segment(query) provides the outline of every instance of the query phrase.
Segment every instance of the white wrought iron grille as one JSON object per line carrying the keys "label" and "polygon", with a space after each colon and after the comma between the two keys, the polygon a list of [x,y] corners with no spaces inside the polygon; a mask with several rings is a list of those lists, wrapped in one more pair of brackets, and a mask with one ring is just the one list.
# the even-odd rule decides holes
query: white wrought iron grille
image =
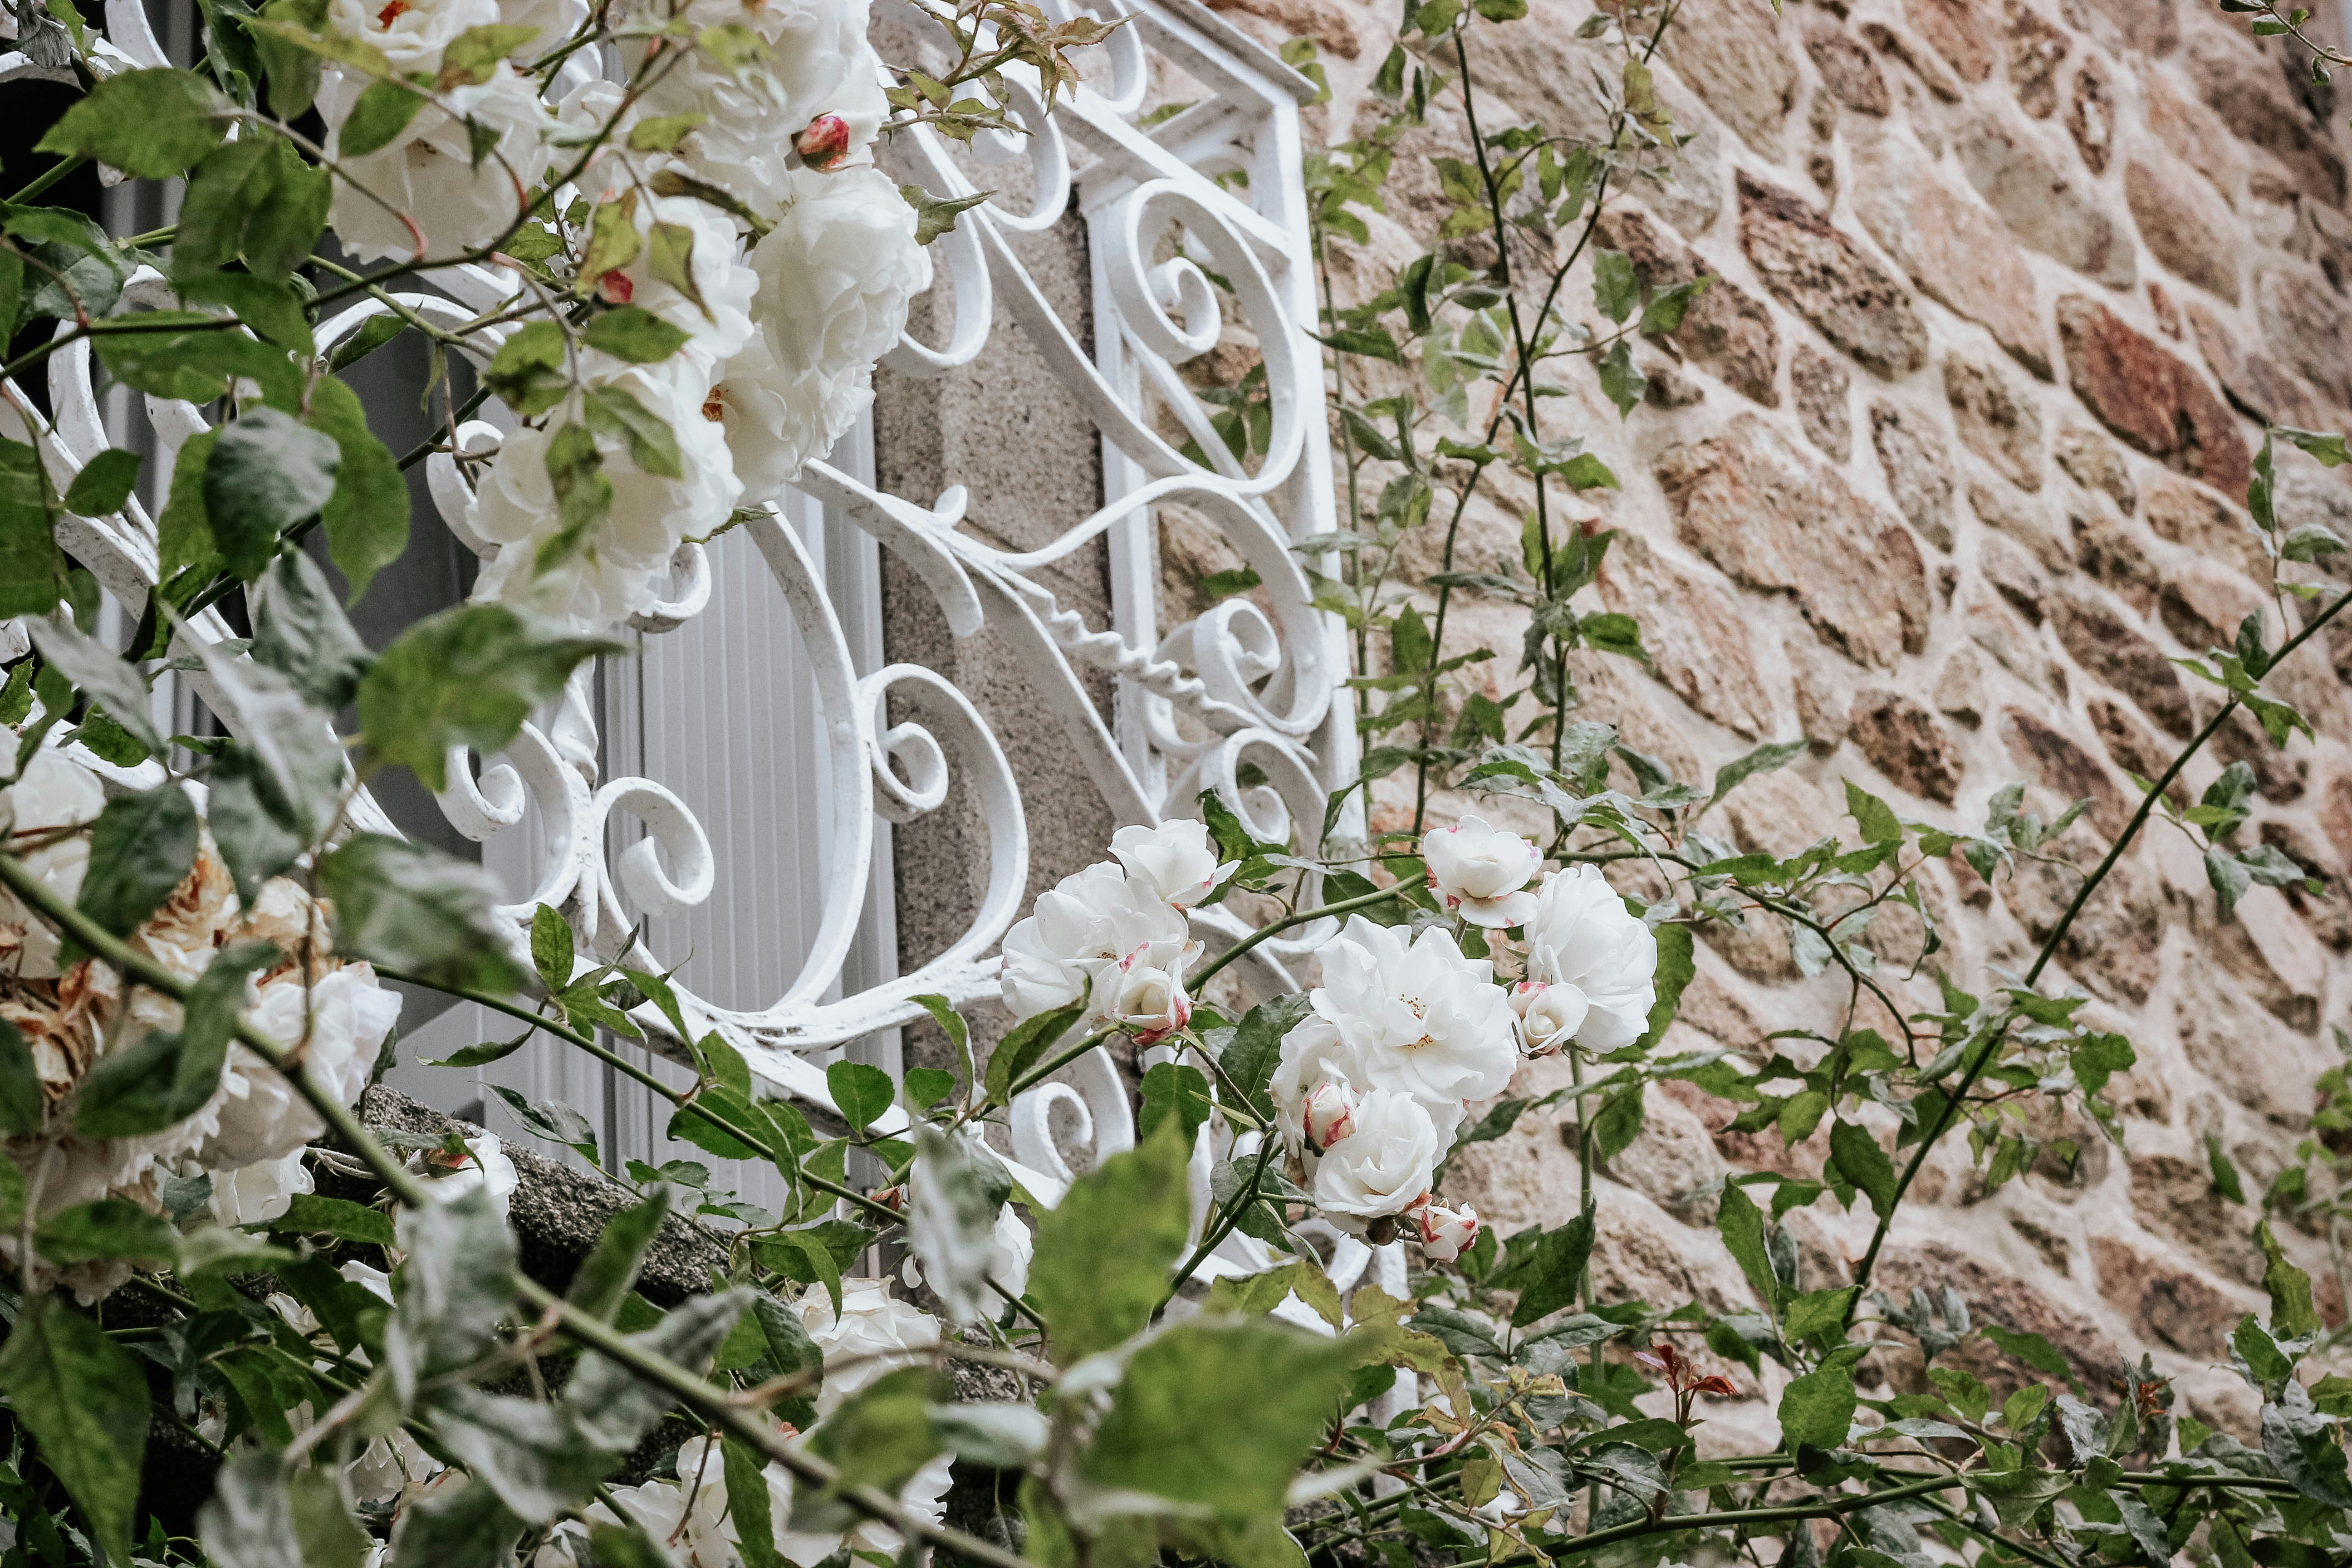
{"label": "white wrought iron grille", "polygon": [[[1010,552],[967,525],[963,487],[922,498],[877,489],[868,452],[835,451],[730,538],[677,551],[667,600],[633,623],[645,638],[634,740],[622,747],[599,724],[622,710],[584,669],[560,702],[498,756],[453,758],[443,816],[514,877],[516,943],[542,902],[572,921],[583,956],[667,970],[690,954],[663,950],[658,933],[750,879],[785,889],[797,929],[780,931],[772,997],[698,994],[691,963],[677,975],[689,1026],[720,1033],[777,1089],[824,1104],[822,1061],[922,1016],[913,996],[937,993],[960,1005],[995,995],[998,942],[1024,910],[1032,863],[1021,768],[965,693],[924,666],[879,663],[877,547],[909,569],[958,638],[990,629],[1013,648],[1117,822],[1192,814],[1199,792],[1213,787],[1265,838],[1320,825],[1328,792],[1355,773],[1339,628],[1317,609],[1295,545],[1334,528],[1322,395],[1298,113],[1314,86],[1196,0],[1138,0],[1050,111],[1032,89],[1013,87],[1023,138],[987,136],[967,155],[918,127],[887,153],[898,174],[946,197],[977,195],[975,170],[1025,163],[1023,195],[990,195],[934,245],[936,342],[908,335],[884,363],[899,375],[934,378],[971,363],[986,347],[1000,304],[1099,433],[1104,504],[1041,549]],[[656,730],[711,698],[721,671],[678,655],[717,605],[767,628],[760,714],[781,733],[773,833],[723,857],[665,768]],[[990,831],[985,893],[963,932],[907,973],[889,962],[889,829],[938,809],[955,779],[978,795]],[[1067,1182],[1070,1131],[1097,1157],[1133,1142],[1128,1099],[1107,1053],[1015,1106],[1013,1140],[1025,1185],[1050,1203]],[[1154,508],[1172,501],[1218,528],[1263,584],[1164,632],[1158,624]],[[1223,342],[1229,322],[1247,330],[1262,356],[1271,426],[1246,462],[1231,455],[1181,369]],[[154,522],[134,499],[121,518],[64,521],[64,540],[121,605],[142,604],[157,572]],[[49,360],[54,430],[40,440],[62,477],[110,443],[87,342]],[[1085,225],[1091,276],[1091,334],[1063,320],[1017,255],[1013,237],[1053,228],[1074,209]],[[499,271],[466,268],[398,298],[429,321],[461,325],[518,287]],[[1100,625],[1056,599],[1036,574],[1100,539],[1110,552],[1112,615]],[[235,679],[189,675],[195,696],[240,736],[266,736],[273,720]],[[479,556],[496,551],[465,529],[467,479],[449,456],[434,456],[428,479],[442,521]],[[168,63],[138,0],[109,0],[110,44],[141,66]],[[147,399],[159,473],[205,419],[193,405]],[[1290,987],[1289,965],[1328,933],[1308,928],[1251,954],[1264,984]],[[490,450],[505,424],[495,406],[457,432],[466,450]],[[321,326],[324,353],[384,308],[371,301]],[[1088,668],[1115,677],[1116,711],[1099,712],[1081,679]],[[1194,916],[1213,950],[1244,929],[1214,909]],[[167,304],[161,279],[147,271],[127,291],[133,303]],[[232,628],[209,610],[185,634],[216,643]],[[395,831],[375,802],[361,799],[356,826]],[[16,55],[0,58],[0,80],[32,69]],[[1194,1165],[1204,1207],[1210,1149]]]}

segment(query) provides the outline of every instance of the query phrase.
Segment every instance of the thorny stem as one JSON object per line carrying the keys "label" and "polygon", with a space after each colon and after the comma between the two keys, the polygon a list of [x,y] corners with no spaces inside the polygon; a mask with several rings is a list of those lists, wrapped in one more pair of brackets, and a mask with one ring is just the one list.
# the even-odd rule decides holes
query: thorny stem
{"label": "thorny stem", "polygon": [[[2080,889],[2042,944],[2023,979],[2027,987],[2034,985],[2060,947],[2075,919],[2139,833],[2168,790],[2190,761],[2242,704],[2234,693],[2178,754],[2148,789],[2126,827]],[[1901,1202],[1935,1146],[1958,1116],[1967,1094],[1999,1053],[1999,1037],[1988,1040],[1946,1100],[1901,1175],[1886,1213],[1880,1215],[1854,1279],[1857,1288],[1847,1307],[1848,1323],[1858,1308]],[[2265,669],[2274,669],[2317,633],[2352,600],[2352,594],[2339,594],[2328,606],[2282,645]]]}

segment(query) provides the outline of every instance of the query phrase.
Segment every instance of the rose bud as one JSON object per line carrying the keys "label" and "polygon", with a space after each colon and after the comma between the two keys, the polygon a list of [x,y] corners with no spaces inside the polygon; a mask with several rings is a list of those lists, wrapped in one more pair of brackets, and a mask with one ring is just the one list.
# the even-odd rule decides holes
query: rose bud
{"label": "rose bud", "polygon": [[1303,1123],[1307,1142],[1319,1153],[1355,1131],[1355,1112],[1359,1100],[1352,1089],[1344,1084],[1326,1082],[1316,1087],[1306,1098],[1303,1109]]}
{"label": "rose bud", "polygon": [[1480,1228],[1480,1222],[1474,1207],[1465,1205],[1459,1211],[1438,1204],[1427,1197],[1410,1213],[1424,1255],[1434,1261],[1452,1261],[1474,1243]]}
{"label": "rose bud", "polygon": [[822,171],[830,170],[847,155],[851,146],[851,129],[846,120],[838,114],[827,113],[817,117],[793,138],[793,147],[806,166]]}

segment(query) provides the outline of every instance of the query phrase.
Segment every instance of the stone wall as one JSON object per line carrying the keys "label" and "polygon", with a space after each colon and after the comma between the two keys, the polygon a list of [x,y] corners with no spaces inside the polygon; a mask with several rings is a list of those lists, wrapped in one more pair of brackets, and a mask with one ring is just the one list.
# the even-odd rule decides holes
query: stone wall
{"label": "stone wall", "polygon": [[[2059,850],[2088,864],[2215,698],[2167,660],[2221,642],[2267,596],[2268,566],[2242,505],[2263,421],[2343,429],[2352,388],[2345,152],[2298,66],[2190,0],[1688,0],[1661,54],[1660,92],[1691,141],[1675,181],[1612,204],[1602,235],[1655,284],[1706,272],[1717,279],[1672,340],[1648,352],[1649,398],[1622,423],[1576,367],[1546,434],[1584,433],[1623,484],[1571,500],[1570,516],[1619,532],[1596,597],[1640,618],[1656,669],[1592,658],[1574,669],[1594,716],[1694,780],[1762,741],[1806,736],[1810,755],[1740,787],[1706,825],[1742,847],[1789,851],[1844,826],[1840,779],[1853,778],[1912,816],[1977,826],[1994,790],[2020,779],[2045,815],[2080,795],[2094,803]],[[2204,1141],[2217,1135],[2257,1196],[2308,1130],[2317,1074],[2341,1060],[2328,1030],[2352,995],[2352,902],[2258,889],[2221,925],[2189,836],[2160,825],[2126,858],[2062,949],[2063,973],[2097,998],[2087,1016],[2129,1035],[2142,1064],[2116,1089],[2128,1139],[2118,1150],[2079,1125],[2080,1162],[2042,1165],[1989,1197],[1958,1137],[1924,1172],[1877,1276],[1887,1286],[1950,1280],[1985,1317],[2048,1334],[2105,1399],[2116,1354],[2151,1352],[2191,1413],[2249,1436],[2253,1407],[2223,1361],[2228,1327],[2262,1301],[2252,1213],[2212,1193]],[[1817,1171],[1823,1149],[1717,1131],[1733,1110],[1678,1085],[1653,1093],[1645,1133],[1604,1175],[1598,1278],[1603,1292],[1723,1307],[1747,1296],[1692,1193],[1733,1168]],[[2242,723],[2189,769],[2193,791],[2232,758],[2252,764],[2267,798],[2251,829],[2337,884],[2352,858],[2351,637],[2336,637],[2273,678],[2321,731],[2280,752]],[[1782,939],[1761,933],[1706,942],[1672,1045],[1747,1047],[1784,1026],[1837,1028],[1847,998],[1832,975],[1802,981]],[[1473,33],[1484,123],[1591,129],[1591,68],[1614,79],[1614,59],[1577,37],[1583,0],[1536,0],[1530,18]],[[2076,883],[2071,872],[2029,864],[1989,885],[1955,859],[1921,878],[1948,944],[1937,960],[1981,988],[2028,962]],[[1394,0],[1226,0],[1260,37],[1314,36],[1338,89],[1325,128],[1344,137],[1379,118],[1367,85],[1392,42]],[[1575,1163],[1553,1112],[1459,1163],[1465,1193],[1506,1232],[1574,1213]],[[1444,205],[1421,154],[1469,154],[1457,118],[1407,138],[1370,247],[1335,248],[1341,295],[1365,298],[1421,249]],[[1848,1277],[1873,1223],[1827,1199],[1791,1215],[1810,1289]],[[2346,523],[2352,494],[2294,453],[2281,458],[2284,521]],[[1479,600],[1455,604],[1453,626],[1505,655],[1470,672],[1507,691],[1522,613]],[[1470,513],[1464,563],[1514,556],[1526,491],[1505,483]],[[1772,1437],[1769,1402],[1754,1399],[1702,1429],[1719,1447]],[[2333,1319],[2343,1303],[2321,1237],[2288,1230]],[[1411,823],[1410,779],[1380,795],[1380,826]],[[1874,933],[1907,963],[1917,925]],[[1547,1089],[1564,1073],[1539,1063],[1518,1089]],[[1426,576],[1435,541],[1399,575]]]}

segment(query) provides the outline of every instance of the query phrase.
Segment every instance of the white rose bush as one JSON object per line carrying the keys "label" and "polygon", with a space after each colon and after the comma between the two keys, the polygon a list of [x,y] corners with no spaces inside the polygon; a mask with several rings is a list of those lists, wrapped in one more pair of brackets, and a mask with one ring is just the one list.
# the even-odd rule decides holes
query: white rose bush
{"label": "white rose bush", "polygon": [[[520,905],[479,867],[384,831],[369,787],[396,773],[441,795],[663,604],[684,548],[761,514],[856,424],[960,207],[882,172],[892,135],[1018,136],[1009,76],[1052,102],[1113,23],[1012,0],[926,0],[895,20],[942,31],[953,68],[926,77],[878,56],[865,0],[284,0],[207,6],[197,68],[136,70],[65,0],[11,11],[18,47],[81,89],[38,140],[51,164],[0,206],[0,318],[14,323],[0,448],[0,1568],[1085,1568],[1753,1563],[1764,1568],[2334,1563],[2352,1548],[2351,1394],[2309,1279],[2259,1223],[2268,1304],[2227,1336],[2259,1413],[2242,1436],[2182,1416],[2149,1366],[2089,1369],[1925,1286],[1896,1301],[1872,1271],[1929,1152],[1963,1127],[1987,1191],[2072,1153],[2060,1117],[2116,1135],[2107,1087],[2137,1057],[2043,977],[2077,911],[2158,810],[2199,844],[2222,920],[2252,891],[2305,880],[2280,849],[2243,843],[2256,777],[2240,760],[2185,810],[2166,791],[2238,707],[2280,742],[2309,724],[2262,686],[2345,602],[2289,569],[2345,547],[2319,523],[2280,531],[2268,445],[2249,502],[2281,593],[2193,668],[2223,693],[2026,966],[1979,985],[1948,973],[1917,866],[1955,855],[1989,880],[2049,858],[2087,802],[2040,815],[2012,785],[1972,828],[1911,820],[1849,782],[1853,833],[1780,858],[1715,837],[1717,805],[1806,744],[1768,743],[1688,784],[1580,705],[1570,652],[1647,658],[1631,617],[1583,608],[1612,538],[1562,523],[1556,491],[1615,483],[1575,438],[1547,431],[1538,362],[1586,356],[1621,412],[1642,395],[1632,343],[1675,329],[1705,279],[1645,293],[1624,258],[1596,253],[1593,330],[1557,313],[1612,184],[1653,178],[1678,142],[1647,74],[1666,14],[1612,8],[1585,29],[1627,53],[1601,142],[1478,124],[1431,182],[1492,268],[1431,252],[1365,307],[1328,304],[1326,349],[1416,372],[1360,404],[1336,374],[1337,439],[1363,516],[1321,544],[1316,602],[1355,633],[1361,776],[1335,781],[1325,818],[1261,839],[1213,790],[1118,828],[1098,859],[1041,890],[971,994],[903,998],[928,1017],[904,1075],[838,1060],[797,1098],[767,1082],[657,974],[578,952],[572,910]],[[715,1163],[616,1161],[578,1110],[496,1091],[569,1171],[480,1129],[383,1119],[404,1004],[422,991],[462,998],[521,1027],[446,1058],[478,1068],[523,1049],[579,1050],[672,1106],[667,1132]],[[1624,1300],[1600,1268],[1605,1171],[1642,1135],[1646,1096],[1680,1080],[1738,1108],[1727,1131],[1780,1139],[1790,1157],[1701,1192],[1748,1300]],[[68,349],[172,417],[145,601],[106,606],[70,542],[129,507],[143,460],[127,450],[68,464],[19,379]],[[1479,110],[1465,34],[1525,14],[1517,0],[1412,9],[1370,133],[1308,160],[1317,237],[1352,237],[1433,101]],[[1835,1005],[1735,1051],[1685,1049],[1674,1026],[1701,932],[1767,925]],[[480,570],[470,599],[370,647],[346,611],[408,547],[408,470],[425,460]],[[1476,1211],[1464,1158],[1548,1111],[1578,1160],[1567,1221],[1501,1235]],[[1073,1067],[1129,1096],[1099,1157],[1065,1182],[1015,1160],[1016,1110]],[[1534,496],[1517,560],[1402,578],[1398,547],[1506,468]],[[408,332],[429,345],[431,443],[392,453],[343,374]],[[168,229],[114,237],[41,195],[82,165],[184,187]],[[1447,647],[1449,604],[1475,592],[1532,612],[1517,675]],[[1868,1250],[1829,1273],[1782,1222],[1810,1204],[1873,1216]],[[1941,980],[1937,1009],[1901,1006],[1873,921],[1899,904],[1925,934],[1901,960]],[[593,1241],[562,1252],[526,1224],[573,1179],[599,1196]],[[1778,1442],[1737,1453],[1712,1401],[1769,1403]],[[212,721],[170,733],[153,684],[182,672]],[[2277,441],[2336,465],[2341,437],[2280,429]],[[729,1187],[748,1165],[773,1168],[772,1208]],[[613,1041],[657,1048],[691,1079],[656,1075]],[[1554,274],[1530,266],[1539,234],[1576,247]]]}

